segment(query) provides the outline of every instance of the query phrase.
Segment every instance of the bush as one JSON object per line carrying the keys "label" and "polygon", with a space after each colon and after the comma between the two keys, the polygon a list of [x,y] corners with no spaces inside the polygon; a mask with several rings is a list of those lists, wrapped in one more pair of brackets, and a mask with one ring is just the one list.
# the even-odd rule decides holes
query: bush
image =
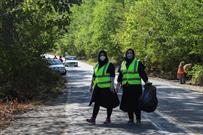
{"label": "bush", "polygon": [[196,65],[191,69],[193,70],[189,73],[192,75],[192,84],[197,85],[203,85],[203,65]]}
{"label": "bush", "polygon": [[17,98],[18,100],[23,101],[31,100],[34,98],[44,98],[47,94],[51,96],[57,95],[60,91],[61,87],[63,87],[64,83],[64,79],[57,73],[52,71],[41,58],[35,58],[33,57],[30,63],[29,60],[25,58],[25,61],[21,61],[22,64],[14,65],[12,65],[10,70],[9,72],[5,70],[1,75],[0,80],[1,85],[0,90],[0,97],[4,97],[6,96],[12,99],[13,99]]}

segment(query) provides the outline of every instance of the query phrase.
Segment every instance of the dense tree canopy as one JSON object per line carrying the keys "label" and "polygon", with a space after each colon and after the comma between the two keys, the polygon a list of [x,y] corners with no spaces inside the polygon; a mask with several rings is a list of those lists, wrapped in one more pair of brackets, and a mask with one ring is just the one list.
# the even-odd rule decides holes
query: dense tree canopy
{"label": "dense tree canopy", "polygon": [[136,52],[136,56],[144,62],[148,69],[149,73],[155,72],[167,78],[175,78],[178,64],[182,61],[194,64],[193,69],[190,73],[194,84],[203,84],[203,4],[202,0],[122,0],[44,0],[1,0],[0,13],[0,97],[7,95],[14,97],[24,96],[31,98],[44,91],[51,91],[51,89],[59,85],[60,77],[54,74],[48,69],[46,64],[40,56],[45,53],[54,51],[63,55],[66,53],[89,59],[96,59],[98,51],[102,49],[106,50],[112,60],[119,64],[122,60],[124,52],[129,48],[133,48]]}
{"label": "dense tree canopy", "polygon": [[118,0],[84,0],[81,5],[76,5],[71,8],[72,13],[70,18],[71,21],[68,33],[60,40],[64,41],[61,50],[66,51],[71,54],[76,54],[79,56],[83,56],[87,58],[95,58],[99,50],[104,49],[108,51],[109,55],[118,61],[122,58],[123,54],[127,48],[131,48],[135,49],[137,57],[145,61],[149,69],[161,72],[170,78],[175,78],[177,67],[180,61],[185,61],[186,63],[201,64],[203,63],[203,34],[202,36],[203,28],[203,4],[201,0],[164,0],[166,1],[158,0],[128,0],[124,1]]}
{"label": "dense tree canopy", "polygon": [[67,30],[66,26],[69,25],[70,20],[69,17],[70,9],[69,11],[70,4],[65,0],[61,0],[57,1],[53,0],[1,0],[0,25],[1,23],[0,32],[0,62],[1,60],[0,69],[0,97],[7,95],[12,97],[23,98],[29,98],[29,99],[38,95],[41,93],[49,91],[48,93],[55,92],[51,89],[58,86],[62,81],[60,76],[54,74],[50,71],[45,63],[40,56],[45,53],[52,51],[56,46],[57,43],[60,38]]}

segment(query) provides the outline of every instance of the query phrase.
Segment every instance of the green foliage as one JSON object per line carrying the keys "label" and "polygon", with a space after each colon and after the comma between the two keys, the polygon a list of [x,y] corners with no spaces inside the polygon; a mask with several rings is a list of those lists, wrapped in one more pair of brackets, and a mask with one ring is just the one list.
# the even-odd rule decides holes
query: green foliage
{"label": "green foliage", "polygon": [[45,62],[40,59],[31,59],[33,60],[27,63],[20,63],[13,69],[12,69],[10,73],[7,73],[1,74],[0,80],[1,88],[0,88],[2,95],[0,95],[2,97],[6,95],[7,96],[21,100],[25,100],[32,99],[36,97],[40,97],[47,93],[51,95],[57,95],[60,91],[55,88],[63,86],[64,81],[59,74],[56,73],[49,69],[45,63]]}
{"label": "green foliage", "polygon": [[203,85],[203,66],[201,65],[196,65],[191,69],[193,70],[189,73],[192,75],[192,84],[199,85]]}
{"label": "green foliage", "polygon": [[203,55],[200,51],[196,50],[202,50],[201,47],[203,47],[202,42],[202,36],[199,32],[202,28],[203,21],[201,18],[201,14],[202,10],[198,4],[190,0],[183,0],[177,1],[173,0],[163,1],[155,0],[145,1],[136,1],[130,8],[125,15],[126,20],[125,25],[121,34],[122,35],[121,41],[123,45],[124,49],[130,47],[134,48],[136,51],[138,56],[142,58],[148,55],[149,62],[162,64],[161,68],[165,71],[169,71],[172,69],[170,65],[176,65],[182,60],[187,60],[191,61],[195,59],[194,56],[199,57],[201,59]]}
{"label": "green foliage", "polygon": [[71,23],[69,27],[69,32],[62,39],[63,41],[67,41],[62,49],[63,51],[64,47],[69,53],[70,54],[75,54],[75,53],[80,56],[82,55],[88,58],[97,58],[97,54],[99,50],[103,49],[109,52],[110,57],[111,56],[116,56],[118,60],[118,55],[114,55],[121,51],[118,43],[117,40],[117,36],[118,30],[120,27],[122,23],[122,13],[123,9],[121,3],[116,1],[117,0],[108,0],[99,1],[89,0],[83,2],[82,5],[76,5],[71,8]]}
{"label": "green foliage", "polygon": [[[0,96],[5,96],[9,95],[14,97],[23,98],[32,98],[47,92],[53,93],[57,92],[53,88],[61,86],[63,80],[57,75],[49,70],[42,60],[40,55],[48,52],[57,50],[58,53],[76,55],[84,58],[96,60],[98,52],[102,49],[107,51],[111,59],[117,63],[121,63],[124,52],[129,48],[133,48],[138,58],[144,61],[147,66],[149,71],[158,73],[168,78],[175,78],[178,64],[183,60],[187,63],[191,63],[195,66],[192,72],[192,79],[194,84],[202,84],[203,44],[203,20],[202,16],[203,10],[203,4],[201,0],[132,0],[82,0],[72,1],[60,0],[1,0],[0,11],[0,80]],[[75,4],[70,6],[69,2]]]}
{"label": "green foliage", "polygon": [[0,96],[10,96],[13,98],[17,98],[21,100],[27,99],[31,99],[40,95],[47,93],[51,94],[58,93],[58,91],[56,88],[63,86],[63,79],[57,74],[52,72],[47,66],[40,56],[45,53],[52,51],[56,48],[57,43],[67,30],[66,26],[69,25],[69,6],[66,0],[61,0],[57,1],[49,0],[3,0],[1,2],[0,25],[1,23],[0,32],[0,62],[1,60],[0,69]]}
{"label": "green foliage", "polygon": [[167,0],[163,1],[159,0],[130,0],[126,1],[116,0],[85,0],[81,5],[73,6],[71,9],[72,12],[71,17],[71,21],[68,33],[63,38],[64,44],[61,48],[72,54],[82,55],[89,59],[90,58],[97,58],[96,56],[99,50],[105,49],[111,57],[117,61],[121,61],[124,53],[128,48],[132,48],[136,51],[136,55],[147,64],[149,71],[156,71],[168,78],[175,78],[177,67],[180,61],[184,60],[186,62],[196,64],[203,63],[203,34],[202,36],[203,20],[202,16],[203,10],[203,3],[199,0]]}

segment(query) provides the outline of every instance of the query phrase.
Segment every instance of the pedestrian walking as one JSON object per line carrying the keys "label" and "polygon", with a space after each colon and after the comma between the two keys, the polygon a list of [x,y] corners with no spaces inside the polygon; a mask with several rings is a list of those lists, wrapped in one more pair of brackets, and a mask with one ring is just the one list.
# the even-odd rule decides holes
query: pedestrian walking
{"label": "pedestrian walking", "polygon": [[54,59],[58,59],[56,55],[55,54]]}
{"label": "pedestrian walking", "polygon": [[177,77],[179,80],[180,84],[184,84],[185,82],[185,77],[186,73],[184,67],[184,61],[180,62],[177,73]]}
{"label": "pedestrian walking", "polygon": [[90,89],[90,93],[92,93],[92,97],[90,102],[90,106],[92,102],[96,103],[94,105],[92,116],[90,119],[87,119],[87,122],[94,124],[96,123],[96,118],[99,111],[100,107],[101,106],[107,109],[107,116],[105,122],[104,120],[104,124],[110,124],[111,122],[111,116],[113,109],[114,108],[118,106],[119,106],[119,102],[117,94],[115,92],[114,85],[115,71],[115,67],[113,64],[109,62],[107,54],[105,51],[100,51],[98,57],[98,62],[94,68],[94,72],[93,74],[92,81]]}
{"label": "pedestrian walking", "polygon": [[61,55],[59,59],[63,64],[63,60]]}
{"label": "pedestrian walking", "polygon": [[144,69],[145,69],[145,67],[140,60],[135,57],[135,53],[133,49],[128,49],[126,52],[125,56],[125,60],[122,63],[118,71],[119,72],[118,81],[117,79],[118,83],[116,89],[117,92],[121,87],[123,91],[120,107],[121,110],[128,113],[128,115],[129,119],[128,124],[134,124],[134,113],[136,116],[136,124],[141,124],[141,110],[139,106],[140,102],[140,98],[142,94],[142,84],[141,79],[146,83],[151,83],[149,82],[148,81],[148,77]]}

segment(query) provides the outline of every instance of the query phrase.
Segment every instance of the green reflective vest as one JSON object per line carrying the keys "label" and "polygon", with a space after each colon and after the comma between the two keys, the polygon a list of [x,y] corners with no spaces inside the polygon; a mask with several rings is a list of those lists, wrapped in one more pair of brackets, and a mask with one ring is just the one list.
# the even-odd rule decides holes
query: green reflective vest
{"label": "green reflective vest", "polygon": [[94,81],[94,88],[96,85],[100,88],[110,88],[112,84],[110,75],[111,74],[107,73],[107,69],[108,69],[110,63],[108,63],[106,64],[100,68],[99,69],[99,64],[97,64],[94,68],[94,72],[96,77]]}
{"label": "green reflective vest", "polygon": [[139,60],[134,59],[130,65],[129,64],[128,70],[126,66],[126,61],[122,62],[121,68],[122,76],[123,74],[122,81],[122,85],[127,84],[127,83],[133,85],[140,85],[141,83],[141,78],[138,72]]}

